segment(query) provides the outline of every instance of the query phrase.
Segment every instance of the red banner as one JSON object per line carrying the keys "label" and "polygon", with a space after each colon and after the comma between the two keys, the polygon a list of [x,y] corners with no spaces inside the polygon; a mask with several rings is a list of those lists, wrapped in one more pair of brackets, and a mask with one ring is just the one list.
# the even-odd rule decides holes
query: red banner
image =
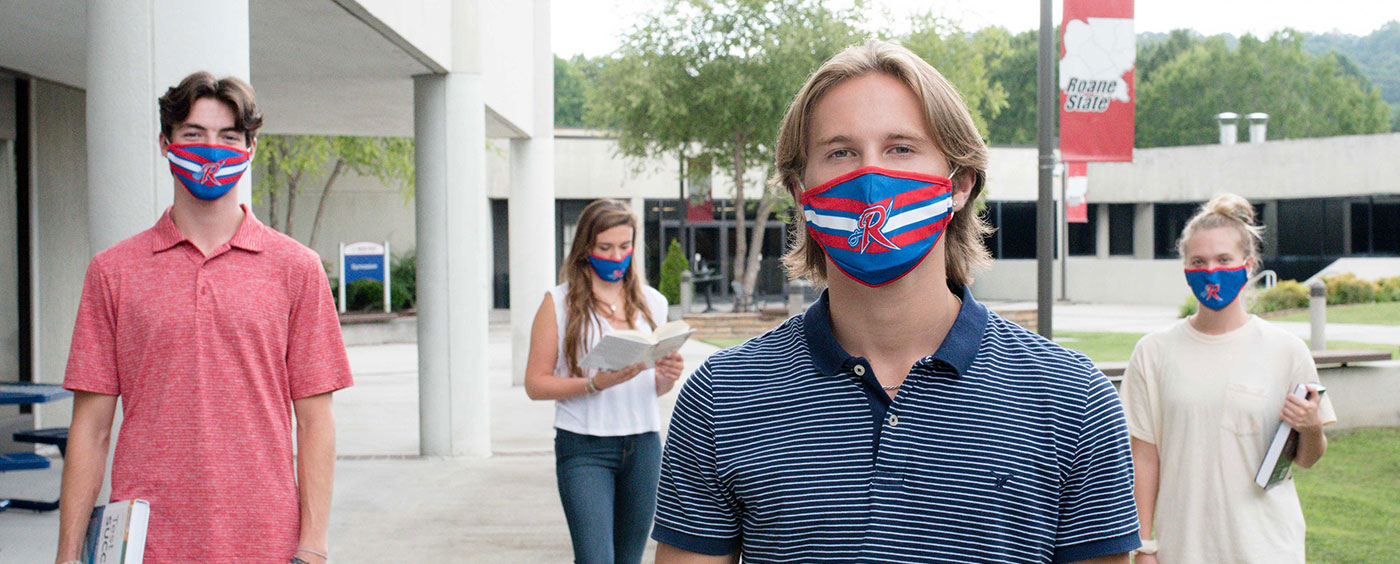
{"label": "red banner", "polygon": [[1067,170],[1065,192],[1065,216],[1068,223],[1088,223],[1087,204],[1087,162],[1067,162]]}
{"label": "red banner", "polygon": [[1064,0],[1060,60],[1058,76],[1060,95],[1059,123],[1061,159],[1065,161],[1131,161],[1134,137],[1134,76],[1136,44],[1133,28],[1133,0]]}

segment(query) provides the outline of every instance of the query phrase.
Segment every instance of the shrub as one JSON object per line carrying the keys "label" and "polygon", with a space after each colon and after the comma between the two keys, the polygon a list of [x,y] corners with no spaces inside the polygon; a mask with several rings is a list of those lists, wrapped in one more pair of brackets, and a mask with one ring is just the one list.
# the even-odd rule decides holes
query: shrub
{"label": "shrub", "polygon": [[687,269],[688,262],[683,249],[677,239],[672,239],[661,266],[661,277],[659,290],[666,298],[670,304],[679,304],[680,300],[681,273]]}
{"label": "shrub", "polygon": [[1322,278],[1326,286],[1327,301],[1328,305],[1337,305],[1361,303],[1369,303],[1375,301],[1377,284],[1373,282],[1356,278],[1354,274],[1348,273],[1343,273]]}
{"label": "shrub", "polygon": [[1186,318],[1195,313],[1198,307],[1198,301],[1194,295],[1188,294],[1184,303],[1180,308],[1179,313],[1179,318]]}
{"label": "shrub", "polygon": [[1393,302],[1400,301],[1400,276],[1385,278],[1381,279],[1376,282],[1376,302]]}
{"label": "shrub", "polygon": [[1271,288],[1258,292],[1251,309],[1255,313],[1265,313],[1282,310],[1306,308],[1309,304],[1309,292],[1307,287],[1295,280],[1284,280]]}
{"label": "shrub", "polygon": [[346,284],[346,311],[383,311],[384,288],[382,283],[377,280],[367,279],[359,279]]}
{"label": "shrub", "polygon": [[416,308],[416,249],[394,259],[391,264],[391,308],[396,311],[410,310]]}

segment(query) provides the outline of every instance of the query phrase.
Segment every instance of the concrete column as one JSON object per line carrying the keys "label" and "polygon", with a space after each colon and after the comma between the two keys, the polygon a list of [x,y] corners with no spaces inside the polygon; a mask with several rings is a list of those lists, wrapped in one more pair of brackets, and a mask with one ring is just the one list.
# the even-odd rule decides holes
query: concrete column
{"label": "concrete column", "polygon": [[1151,260],[1155,258],[1154,223],[1154,203],[1137,203],[1135,209],[1133,226],[1134,248],[1134,258],[1141,260]]}
{"label": "concrete column", "polygon": [[[17,136],[16,103],[15,95],[16,82],[12,79],[0,74],[0,297],[0,333],[0,380],[14,381],[18,378],[19,364],[19,301],[15,298],[20,290],[18,282],[18,221],[21,213],[28,210],[18,210],[17,178],[14,147]],[[0,408],[0,418],[17,413],[17,407]]]}
{"label": "concrete column", "polygon": [[1096,231],[1095,254],[1097,259],[1107,259],[1110,255],[1110,204],[1105,203],[1098,205],[1096,217],[1092,220],[1096,221]]}
{"label": "concrete column", "polygon": [[1353,247],[1352,226],[1353,222],[1351,201],[1342,200],[1341,204],[1342,222],[1341,230],[1342,234],[1342,244],[1341,255],[1346,256],[1351,256]]}
{"label": "concrete column", "polygon": [[554,207],[553,60],[550,38],[549,0],[534,0],[534,29],[546,31],[534,34],[532,64],[533,98],[530,138],[511,140],[511,188],[508,207],[509,229],[510,314],[512,342],[512,385],[523,385],[533,319],[546,291],[556,284]]}
{"label": "concrete column", "polygon": [[490,262],[490,228],[485,169],[485,106],[483,100],[483,78],[478,72],[415,76],[416,239],[418,246],[418,313],[420,453],[431,456],[490,456],[490,410],[487,354]]}
{"label": "concrete column", "polygon": [[[1260,223],[1266,227],[1263,234],[1264,242],[1264,246],[1262,253],[1265,257],[1277,256],[1278,250],[1279,239],[1277,226],[1279,225],[1278,218],[1278,200],[1265,202],[1263,206],[1263,216]],[[1349,226],[1344,232],[1350,238],[1350,230]]]}
{"label": "concrete column", "polygon": [[[634,197],[629,200],[629,205],[633,213],[637,218],[638,227],[635,236],[635,244],[631,268],[636,269],[643,283],[647,283],[646,275],[647,269],[646,260],[648,243],[645,218],[646,210],[644,197]],[[662,246],[660,252],[665,253],[666,247]],[[659,259],[664,261],[664,255]]]}
{"label": "concrete column", "polygon": [[490,392],[488,366],[488,318],[490,303],[490,242],[492,237],[486,176],[486,128],[479,0],[452,0],[451,9],[453,55],[451,72],[414,77],[416,239],[417,243],[420,454],[428,456],[464,456],[485,457],[490,455]]}
{"label": "concrete column", "polygon": [[[173,201],[173,180],[157,145],[160,125],[156,99],[193,71],[206,70],[219,77],[236,76],[249,81],[249,0],[224,0],[197,3],[178,0],[139,0],[127,2],[87,0],[87,48],[86,95],[87,161],[89,170],[103,172],[89,176],[88,194],[91,248],[96,253],[150,226]],[[251,174],[244,175],[237,189],[240,202],[251,203]]]}

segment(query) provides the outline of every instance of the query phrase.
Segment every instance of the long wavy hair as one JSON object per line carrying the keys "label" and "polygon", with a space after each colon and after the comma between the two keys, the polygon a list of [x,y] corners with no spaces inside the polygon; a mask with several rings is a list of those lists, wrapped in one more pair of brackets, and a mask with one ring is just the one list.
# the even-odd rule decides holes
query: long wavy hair
{"label": "long wavy hair", "polygon": [[[589,204],[582,212],[571,247],[561,269],[560,278],[568,283],[566,298],[566,318],[564,332],[564,355],[571,377],[583,377],[583,371],[577,364],[586,353],[585,332],[596,314],[605,311],[607,304],[595,297],[592,291],[592,267],[588,258],[601,233],[616,226],[629,226],[633,231],[633,245],[636,246],[637,220],[626,203],[611,199],[599,199]],[[628,320],[635,320],[640,311],[653,330],[657,325],[646,303],[642,288],[643,283],[634,262],[623,277],[624,314]]]}

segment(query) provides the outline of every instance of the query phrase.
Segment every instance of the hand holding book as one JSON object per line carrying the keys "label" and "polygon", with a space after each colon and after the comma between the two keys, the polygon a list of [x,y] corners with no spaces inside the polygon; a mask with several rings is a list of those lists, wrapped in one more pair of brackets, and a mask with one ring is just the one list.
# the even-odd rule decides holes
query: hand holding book
{"label": "hand holding book", "polygon": [[[1299,433],[1297,429],[1302,429],[1314,432],[1322,426],[1317,411],[1321,394],[1325,393],[1326,388],[1320,384],[1312,383],[1300,383],[1286,400],[1280,421],[1255,477],[1255,484],[1265,489],[1284,480],[1288,475],[1298,447]],[[1301,426],[1295,428],[1294,422]]]}
{"label": "hand holding book", "polygon": [[1306,396],[1301,397],[1296,394],[1290,394],[1286,399],[1280,415],[1281,420],[1298,432],[1313,432],[1319,430],[1323,425],[1320,417],[1319,410],[1320,397],[1325,389],[1319,384],[1301,384],[1301,386],[1310,386],[1314,389],[1308,390]]}
{"label": "hand holding book", "polygon": [[639,363],[647,367],[653,366],[657,360],[677,351],[694,331],[683,321],[674,321],[659,327],[649,335],[635,330],[621,330],[605,334],[579,363],[581,368],[605,371],[617,371]]}

